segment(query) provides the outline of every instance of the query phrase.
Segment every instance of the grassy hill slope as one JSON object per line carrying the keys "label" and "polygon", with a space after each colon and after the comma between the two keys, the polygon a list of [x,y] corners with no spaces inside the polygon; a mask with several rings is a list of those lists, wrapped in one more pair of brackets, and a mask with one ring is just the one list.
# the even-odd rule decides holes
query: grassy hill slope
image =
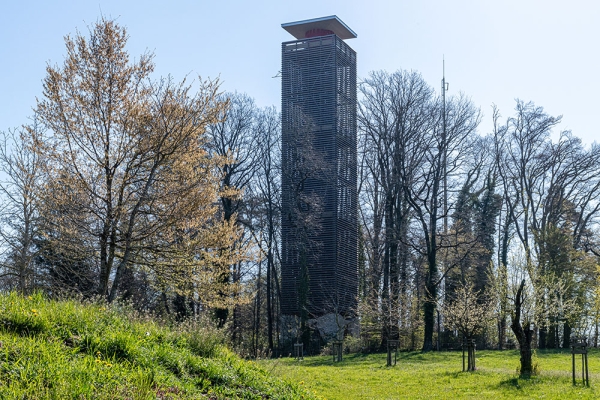
{"label": "grassy hill slope", "polygon": [[0,295],[0,398],[41,399],[49,398],[64,399],[215,399],[223,398],[266,399],[289,399],[312,398],[302,387],[272,377],[256,364],[242,360],[225,347],[217,333],[205,327],[189,324],[172,328],[118,306],[107,307],[100,304],[83,305],[75,301],[48,301],[40,295],[25,297],[14,294]]}

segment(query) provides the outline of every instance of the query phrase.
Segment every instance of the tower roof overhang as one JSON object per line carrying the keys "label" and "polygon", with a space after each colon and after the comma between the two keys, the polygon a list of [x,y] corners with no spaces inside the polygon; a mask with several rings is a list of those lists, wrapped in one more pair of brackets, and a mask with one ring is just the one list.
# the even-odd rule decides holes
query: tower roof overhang
{"label": "tower roof overhang", "polygon": [[340,38],[345,40],[348,39],[356,38],[357,34],[335,15],[324,17],[294,22],[285,23],[280,26],[297,39],[303,39],[309,37],[311,32],[328,31],[332,32]]}

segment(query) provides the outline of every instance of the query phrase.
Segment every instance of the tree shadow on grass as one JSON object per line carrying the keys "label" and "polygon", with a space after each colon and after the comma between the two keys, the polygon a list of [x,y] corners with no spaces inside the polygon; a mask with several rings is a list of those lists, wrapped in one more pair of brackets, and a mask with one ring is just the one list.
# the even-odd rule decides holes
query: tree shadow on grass
{"label": "tree shadow on grass", "polygon": [[521,375],[523,376],[514,376],[510,378],[501,381],[498,385],[498,389],[514,389],[521,390],[525,387],[528,387],[539,383],[539,378],[535,376]]}
{"label": "tree shadow on grass", "polygon": [[513,377],[501,381],[498,385],[498,388],[507,388],[522,389],[522,387],[520,383],[520,379],[517,377]]}
{"label": "tree shadow on grass", "polygon": [[[331,356],[305,357],[300,363],[306,367],[320,367],[325,366],[342,367],[350,365],[355,365],[368,364],[376,367],[387,368],[386,361],[387,354],[385,352],[381,353],[360,353],[344,354],[342,362],[334,362]],[[436,362],[436,358],[444,359],[445,355],[441,355],[437,353],[425,353],[418,351],[399,351],[396,358],[396,366],[400,366],[405,362],[409,363],[422,362]]]}
{"label": "tree shadow on grass", "polygon": [[[467,372],[459,371],[447,371],[442,373],[441,372],[441,376],[457,379],[462,375],[460,374],[464,374]],[[469,373],[471,373],[470,371]]]}
{"label": "tree shadow on grass", "polygon": [[344,354],[341,362],[334,362],[331,356],[306,357],[301,361],[299,361],[303,366],[308,367],[315,367],[330,366],[339,367],[346,366],[349,364],[355,364],[359,365],[362,363],[373,363],[374,359],[372,354],[352,353],[354,354]]}

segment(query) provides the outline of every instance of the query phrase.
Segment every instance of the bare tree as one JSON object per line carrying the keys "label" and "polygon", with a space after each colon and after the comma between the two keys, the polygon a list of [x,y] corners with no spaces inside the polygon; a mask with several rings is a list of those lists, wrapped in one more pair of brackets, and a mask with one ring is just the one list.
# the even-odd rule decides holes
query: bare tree
{"label": "bare tree", "polygon": [[[457,185],[479,121],[479,113],[465,96],[450,99],[443,116],[441,100],[436,98],[433,91],[416,72],[399,71],[393,74],[374,73],[360,85],[363,98],[360,109],[359,120],[365,146],[362,161],[363,176],[361,198],[367,200],[370,210],[362,214],[366,233],[371,243],[369,250],[375,280],[382,279],[381,283],[373,284],[374,289],[381,286],[381,304],[398,308],[398,300],[407,295],[408,282],[408,267],[411,256],[415,258],[425,257],[427,265],[424,283],[424,313],[425,331],[424,350],[431,350],[438,291],[444,273],[451,268],[445,265],[441,275],[438,251],[451,245],[439,241],[443,224],[449,212],[445,204],[446,183]],[[390,335],[394,327],[384,327],[383,339]],[[383,308],[382,316],[389,313]],[[393,320],[405,319],[399,316]]]}
{"label": "bare tree", "polygon": [[[451,99],[445,108],[447,125],[445,130],[439,122],[439,103],[433,103],[429,112],[434,123],[432,127],[421,136],[413,138],[410,154],[414,161],[403,165],[402,183],[406,198],[414,214],[413,234],[411,238],[420,238],[419,242],[413,241],[411,246],[426,258],[427,270],[425,278],[424,322],[425,326],[423,351],[433,350],[433,334],[439,286],[446,274],[455,267],[456,263],[444,266],[441,272],[438,256],[441,249],[457,246],[444,240],[442,234],[443,222],[452,206],[449,198],[448,209],[444,209],[444,183],[448,182],[448,191],[452,192],[452,185],[458,185],[464,162],[471,153],[471,147],[480,119],[479,112],[466,97]],[[410,165],[418,165],[417,170],[413,169]]]}
{"label": "bare tree", "polygon": [[42,129],[34,117],[31,124],[18,129],[0,133],[0,170],[4,179],[0,183],[0,195],[2,199],[0,237],[4,251],[0,277],[7,282],[8,288],[16,288],[22,293],[27,293],[36,287],[36,275],[34,259],[37,254],[35,242],[39,226],[39,207],[37,195],[37,190],[40,185],[42,158],[33,150],[30,133]]}
{"label": "bare tree", "polygon": [[[363,147],[360,166],[361,176],[360,191],[364,204],[360,211],[367,242],[370,275],[366,290],[369,297],[381,297],[381,314],[388,323],[383,324],[381,347],[387,339],[398,339],[398,322],[407,320],[406,308],[399,314],[399,298],[406,297],[409,286],[408,265],[409,261],[408,228],[410,217],[410,207],[401,183],[411,180],[418,167],[414,162],[419,160],[411,157],[413,140],[419,137],[432,126],[430,107],[433,100],[433,91],[417,72],[399,71],[395,73],[374,72],[361,84],[360,90],[363,97],[359,110],[359,122]],[[390,318],[391,313],[396,316]]]}
{"label": "bare tree", "polygon": [[[505,263],[508,250],[508,231],[513,231],[525,253],[527,270],[540,306],[538,310],[544,309],[543,303],[549,300],[550,293],[541,278],[552,274],[561,279],[576,280],[576,276],[590,275],[578,267],[573,251],[592,251],[591,229],[599,210],[599,151],[596,145],[585,151],[580,141],[568,132],[562,132],[557,143],[551,141],[550,134],[562,118],[547,115],[541,107],[517,101],[515,116],[507,119],[505,125],[497,125],[498,114],[495,110],[495,131],[498,172],[504,187],[504,198],[506,221],[511,226],[505,225],[501,265]],[[557,325],[542,324],[536,327],[539,331],[539,346],[557,345]],[[570,322],[563,321],[563,345],[568,345],[570,334]],[[571,297],[576,296],[573,290]]]}
{"label": "bare tree", "polygon": [[276,320],[275,306],[279,298],[278,291],[278,275],[277,264],[278,235],[281,216],[281,205],[279,201],[281,194],[281,151],[280,147],[281,137],[280,117],[274,108],[268,108],[261,111],[257,119],[256,131],[257,151],[259,155],[257,177],[254,184],[256,192],[263,206],[264,212],[264,223],[262,227],[262,233],[261,248],[266,257],[266,275],[265,279],[266,292],[267,336],[268,350],[272,351],[274,347],[274,324]]}
{"label": "bare tree", "polygon": [[[221,184],[224,189],[232,188],[243,190],[250,184],[256,172],[256,167],[259,156],[257,149],[257,142],[255,138],[258,109],[255,105],[253,99],[247,95],[238,93],[225,93],[218,96],[218,100],[228,105],[222,109],[217,121],[207,126],[208,150],[215,155],[228,160],[222,165]],[[234,197],[226,196],[221,198],[225,221],[231,220],[242,204],[243,196]]]}

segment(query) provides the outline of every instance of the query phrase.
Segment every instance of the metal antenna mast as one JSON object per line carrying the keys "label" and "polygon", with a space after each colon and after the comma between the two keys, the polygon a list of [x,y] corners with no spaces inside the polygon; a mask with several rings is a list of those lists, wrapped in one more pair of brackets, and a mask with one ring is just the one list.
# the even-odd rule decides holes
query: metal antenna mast
{"label": "metal antenna mast", "polygon": [[[442,95],[442,120],[443,124],[442,128],[442,162],[443,184],[443,210],[444,216],[443,221],[444,239],[448,232],[448,198],[447,175],[447,151],[446,120],[446,92],[448,89],[448,84],[445,79],[445,60],[443,56],[443,75],[441,83]],[[437,339],[437,350],[440,351],[440,312],[438,308],[437,313],[438,318],[437,323],[438,336]],[[445,269],[447,266],[447,253],[444,251],[444,259],[443,263]]]}
{"label": "metal antenna mast", "polygon": [[449,86],[445,79],[445,60],[443,56],[443,77],[441,82],[442,96],[442,116],[443,128],[442,132],[443,154],[443,191],[444,229],[444,233],[447,233],[448,229],[448,197],[447,174],[447,147],[448,147],[446,142],[447,138],[446,133],[446,92]]}

